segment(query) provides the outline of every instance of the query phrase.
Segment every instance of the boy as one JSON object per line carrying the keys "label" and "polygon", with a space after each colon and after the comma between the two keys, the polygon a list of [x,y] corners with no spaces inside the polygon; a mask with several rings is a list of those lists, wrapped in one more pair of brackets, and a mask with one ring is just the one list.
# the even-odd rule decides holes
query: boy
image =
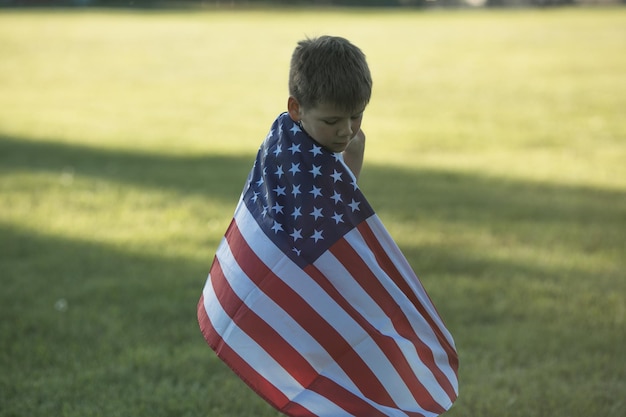
{"label": "boy", "polygon": [[231,223],[217,251],[198,308],[198,318],[203,335],[213,350],[256,392],[279,411],[290,416],[431,416],[441,414],[450,407],[458,394],[457,359],[454,342],[419,281],[356,184],[362,166],[365,136],[360,129],[362,117],[371,95],[372,82],[364,54],[344,38],[325,36],[300,42],[292,55],[287,108],[274,122],[259,151]]}

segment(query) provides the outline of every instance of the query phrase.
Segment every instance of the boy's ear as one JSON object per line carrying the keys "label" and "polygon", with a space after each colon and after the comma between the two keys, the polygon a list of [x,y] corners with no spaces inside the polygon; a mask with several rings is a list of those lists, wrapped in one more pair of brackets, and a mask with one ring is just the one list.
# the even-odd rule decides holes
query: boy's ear
{"label": "boy's ear", "polygon": [[295,97],[291,96],[289,96],[287,109],[291,119],[295,122],[296,122],[300,121],[301,115],[301,107],[299,103]]}

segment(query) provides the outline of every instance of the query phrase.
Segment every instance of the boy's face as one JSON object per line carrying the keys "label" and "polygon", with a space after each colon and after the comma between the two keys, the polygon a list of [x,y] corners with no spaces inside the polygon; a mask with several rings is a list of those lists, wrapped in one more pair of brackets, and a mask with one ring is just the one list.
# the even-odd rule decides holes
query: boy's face
{"label": "boy's face", "polygon": [[289,114],[294,121],[300,121],[303,128],[314,140],[327,149],[335,153],[344,151],[350,142],[360,130],[364,108],[354,113],[347,113],[346,111],[338,110],[336,106],[328,103],[323,103],[310,108],[302,108],[294,97],[290,97],[288,105]]}

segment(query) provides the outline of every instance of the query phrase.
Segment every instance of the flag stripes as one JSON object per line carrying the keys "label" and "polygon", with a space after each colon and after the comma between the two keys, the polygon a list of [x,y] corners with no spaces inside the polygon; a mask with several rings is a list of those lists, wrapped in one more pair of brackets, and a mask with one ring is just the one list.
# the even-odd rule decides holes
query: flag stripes
{"label": "flag stripes", "polygon": [[[368,416],[435,416],[445,411],[453,400],[437,386],[425,387],[419,378],[445,380],[435,363],[431,350],[417,335],[405,316],[397,314],[402,300],[394,300],[367,263],[387,255],[382,246],[374,246],[366,263],[351,245],[372,247],[360,234],[373,234],[369,225],[361,226],[336,243],[317,263],[323,269],[334,268],[338,276],[344,276],[337,268],[346,269],[355,279],[341,279],[332,283],[316,264],[303,270],[282,257],[264,234],[258,235],[258,226],[246,208],[240,205],[216,255],[199,309],[199,319],[208,342],[225,361],[254,389],[276,408],[293,416],[334,415],[327,412],[334,407],[341,407],[341,415]],[[239,345],[248,347],[241,354],[236,350]],[[351,288],[341,287],[344,282],[353,283]],[[321,409],[322,415],[312,411],[312,407]],[[344,258],[337,262],[339,251]],[[379,266],[377,274],[384,273]],[[351,330],[341,332],[337,328]]]}
{"label": "flag stripes", "polygon": [[447,365],[438,362],[439,368],[443,370],[447,380],[451,382],[453,387],[447,386],[446,391],[453,402],[456,397],[458,384],[457,374],[458,368],[458,358],[452,337],[444,324],[431,300],[398,247],[385,230],[381,222],[371,218],[360,224],[357,228],[364,237],[376,257],[379,264],[398,287],[408,298],[411,304],[417,309],[421,316],[435,333],[439,342],[439,346],[446,352]]}
{"label": "flag stripes", "polygon": [[198,306],[198,318],[204,337],[217,354],[258,394],[284,414],[294,417],[435,417],[450,408],[458,393],[458,361],[453,339],[413,270],[361,192],[341,156],[320,146],[284,112],[277,118],[259,151],[231,223],[217,251]]}

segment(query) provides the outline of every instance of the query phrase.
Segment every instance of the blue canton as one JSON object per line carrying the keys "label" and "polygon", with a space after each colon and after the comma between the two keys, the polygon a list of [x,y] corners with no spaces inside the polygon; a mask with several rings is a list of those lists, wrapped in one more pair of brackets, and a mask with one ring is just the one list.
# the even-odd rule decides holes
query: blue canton
{"label": "blue canton", "polygon": [[289,257],[301,267],[312,263],[344,235],[374,213],[358,187],[355,180],[341,161],[340,156],[320,146],[289,117],[287,113],[283,113],[276,119],[260,149],[243,193],[243,201],[267,236]]}

